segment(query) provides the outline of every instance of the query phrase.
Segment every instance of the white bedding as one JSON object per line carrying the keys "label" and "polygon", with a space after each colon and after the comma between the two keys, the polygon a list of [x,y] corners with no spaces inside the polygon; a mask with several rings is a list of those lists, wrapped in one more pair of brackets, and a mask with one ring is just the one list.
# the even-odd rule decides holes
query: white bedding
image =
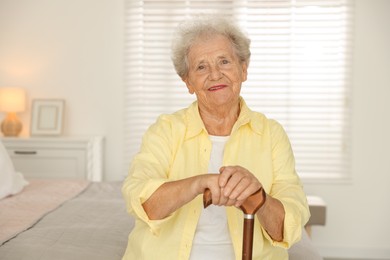
{"label": "white bedding", "polygon": [[1,140],[0,141],[0,200],[10,195],[18,194],[28,183],[24,178],[23,174],[16,172],[13,164]]}

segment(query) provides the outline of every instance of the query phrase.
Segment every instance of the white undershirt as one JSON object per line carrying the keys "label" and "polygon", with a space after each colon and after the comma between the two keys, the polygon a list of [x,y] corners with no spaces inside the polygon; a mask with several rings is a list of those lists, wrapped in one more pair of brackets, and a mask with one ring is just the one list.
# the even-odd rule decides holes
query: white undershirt
{"label": "white undershirt", "polygon": [[[191,253],[190,260],[234,260],[235,258],[233,247],[228,228],[226,211],[225,207],[221,206],[210,205],[205,209],[203,209],[196,230]],[[225,144],[229,137],[227,136],[210,136],[212,144],[212,148],[208,171],[210,173],[214,173],[218,174],[219,170],[222,165]]]}

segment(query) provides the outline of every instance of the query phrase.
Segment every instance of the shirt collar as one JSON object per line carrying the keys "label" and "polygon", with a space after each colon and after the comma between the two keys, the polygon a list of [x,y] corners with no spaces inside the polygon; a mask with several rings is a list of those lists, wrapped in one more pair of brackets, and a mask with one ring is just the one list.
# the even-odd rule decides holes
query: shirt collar
{"label": "shirt collar", "polygon": [[189,139],[199,134],[203,131],[207,134],[207,131],[202,120],[199,112],[198,103],[199,102],[195,101],[189,107],[186,112],[187,128],[186,139]]}
{"label": "shirt collar", "polygon": [[[233,127],[232,134],[236,131],[242,126],[249,125],[254,132],[261,134],[263,129],[263,125],[261,120],[257,117],[256,118],[256,113],[249,109],[246,103],[242,97],[240,97],[240,114],[236,122]],[[203,131],[207,133],[206,129],[200,115],[197,100],[191,104],[187,110],[186,114],[187,124],[187,128],[186,139],[189,139],[199,134]]]}
{"label": "shirt collar", "polygon": [[245,125],[249,125],[253,131],[259,134],[261,134],[263,130],[263,124],[261,119],[260,121],[257,115],[259,113],[253,112],[255,111],[250,110],[245,101],[241,96],[240,98],[240,114],[236,122],[233,127],[232,132],[233,133],[239,129],[241,127]]}

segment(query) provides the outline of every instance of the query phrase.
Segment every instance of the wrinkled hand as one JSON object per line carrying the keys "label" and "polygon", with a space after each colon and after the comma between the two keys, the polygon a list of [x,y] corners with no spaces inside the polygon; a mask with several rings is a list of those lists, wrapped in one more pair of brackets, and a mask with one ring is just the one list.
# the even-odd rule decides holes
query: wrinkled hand
{"label": "wrinkled hand", "polygon": [[262,186],[258,179],[248,170],[240,166],[226,166],[220,168],[219,185],[223,192],[223,196],[229,198],[229,201],[235,201],[234,206],[240,207],[243,202],[250,196],[254,193],[258,191]]}
{"label": "wrinkled hand", "polygon": [[224,188],[220,187],[219,182],[220,174],[214,174],[216,173],[212,174],[204,174],[202,178],[203,182],[203,187],[200,192],[202,193],[207,191],[207,195],[203,197],[209,201],[205,202],[204,200],[204,205],[208,205],[212,204],[220,206],[230,206],[235,205],[236,201],[237,200],[229,199],[229,197],[224,195]]}
{"label": "wrinkled hand", "polygon": [[[210,194],[205,194],[204,198],[209,201],[204,201],[205,205],[211,204],[222,206],[233,206],[240,207],[244,202],[247,198],[259,190],[262,186],[261,184],[255,176],[245,168],[238,166],[227,166],[225,167],[221,167],[219,175],[214,175],[212,181],[210,181],[208,187],[209,191],[206,190],[206,193],[211,193],[212,198],[210,198]],[[215,183],[215,177],[217,177],[217,183]]]}

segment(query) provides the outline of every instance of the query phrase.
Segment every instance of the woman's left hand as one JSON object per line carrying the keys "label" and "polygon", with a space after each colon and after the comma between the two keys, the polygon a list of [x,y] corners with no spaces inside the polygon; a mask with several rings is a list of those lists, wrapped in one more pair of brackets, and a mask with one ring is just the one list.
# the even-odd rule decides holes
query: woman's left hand
{"label": "woman's left hand", "polygon": [[225,197],[227,197],[232,201],[236,201],[234,206],[239,207],[247,198],[260,189],[262,185],[259,181],[251,172],[244,168],[240,166],[225,166],[220,168],[219,185],[221,187]]}

